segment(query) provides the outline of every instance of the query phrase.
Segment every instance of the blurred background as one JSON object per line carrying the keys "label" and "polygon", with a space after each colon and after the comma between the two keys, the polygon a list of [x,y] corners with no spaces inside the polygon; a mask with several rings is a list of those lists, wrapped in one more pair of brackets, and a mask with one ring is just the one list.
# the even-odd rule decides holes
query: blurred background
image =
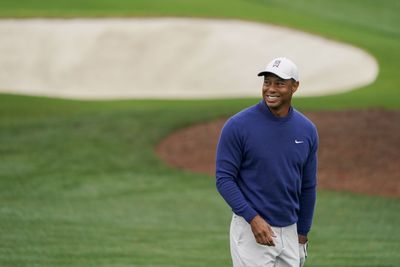
{"label": "blurred background", "polygon": [[[318,198],[307,266],[399,266],[400,232],[396,229],[400,223],[400,154],[400,101],[398,68],[400,60],[400,3],[396,1],[334,1],[316,0],[284,1],[251,0],[191,1],[178,0],[26,1],[0,0],[0,237],[0,266],[230,266],[228,232],[231,211],[216,191],[213,173],[214,151],[220,128],[227,117],[258,101],[261,83],[255,75],[273,56],[261,48],[275,42],[283,50],[271,50],[294,57],[304,71],[305,82],[300,87],[314,92],[294,98],[294,106],[309,116],[317,125],[321,137]],[[311,41],[314,58],[305,57],[306,39]],[[169,28],[165,21],[173,21],[175,26]],[[191,21],[199,22],[191,28]],[[228,33],[230,39],[221,38]],[[323,87],[330,92],[321,93]]]}

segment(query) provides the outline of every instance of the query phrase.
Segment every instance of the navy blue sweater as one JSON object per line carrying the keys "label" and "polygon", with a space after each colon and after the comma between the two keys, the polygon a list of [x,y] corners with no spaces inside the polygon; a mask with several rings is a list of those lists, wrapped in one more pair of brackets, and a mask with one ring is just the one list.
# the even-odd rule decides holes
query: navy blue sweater
{"label": "navy blue sweater", "polygon": [[291,107],[287,116],[282,118],[273,115],[262,99],[258,104],[248,108],[231,117],[225,124],[222,130],[218,144],[216,159],[216,182],[218,190],[235,214],[243,217],[249,222],[258,214],[266,220],[272,226],[283,227],[297,223],[298,234],[307,235],[311,227],[316,197],[316,180],[318,137],[315,125],[298,111]]}

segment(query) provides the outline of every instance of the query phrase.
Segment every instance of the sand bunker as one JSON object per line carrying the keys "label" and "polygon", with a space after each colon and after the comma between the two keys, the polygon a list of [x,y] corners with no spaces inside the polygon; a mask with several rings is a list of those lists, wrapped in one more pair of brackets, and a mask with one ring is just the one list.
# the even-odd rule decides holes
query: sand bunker
{"label": "sand bunker", "polygon": [[85,99],[130,98],[218,98],[259,96],[262,79],[255,75],[273,58],[279,56],[287,56],[299,64],[301,87],[296,95],[301,96],[322,95],[342,92],[371,83],[375,80],[378,70],[376,61],[364,51],[355,47],[283,27],[233,20],[181,19],[177,18],[133,19],[54,19],[0,20],[0,92],[7,92],[56,97]]}

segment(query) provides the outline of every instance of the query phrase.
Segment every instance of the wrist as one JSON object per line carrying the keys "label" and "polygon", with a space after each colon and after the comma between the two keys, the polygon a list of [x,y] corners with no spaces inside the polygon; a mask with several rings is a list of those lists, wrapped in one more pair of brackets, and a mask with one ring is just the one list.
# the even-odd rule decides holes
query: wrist
{"label": "wrist", "polygon": [[253,217],[249,223],[251,225],[258,223],[260,219],[262,219],[260,215],[257,214],[257,215]]}

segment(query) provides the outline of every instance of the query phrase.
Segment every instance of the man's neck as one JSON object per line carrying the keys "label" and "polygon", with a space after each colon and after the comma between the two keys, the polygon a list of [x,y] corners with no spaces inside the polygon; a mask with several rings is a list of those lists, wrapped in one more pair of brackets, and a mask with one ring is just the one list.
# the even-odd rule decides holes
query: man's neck
{"label": "man's neck", "polygon": [[288,115],[290,108],[290,106],[286,107],[285,107],[278,109],[274,109],[270,108],[271,113],[275,116],[280,118],[285,117]]}

